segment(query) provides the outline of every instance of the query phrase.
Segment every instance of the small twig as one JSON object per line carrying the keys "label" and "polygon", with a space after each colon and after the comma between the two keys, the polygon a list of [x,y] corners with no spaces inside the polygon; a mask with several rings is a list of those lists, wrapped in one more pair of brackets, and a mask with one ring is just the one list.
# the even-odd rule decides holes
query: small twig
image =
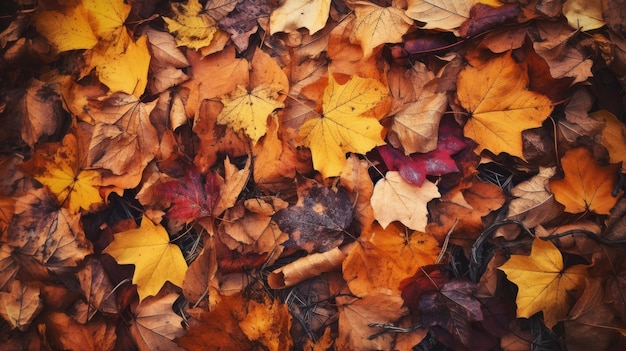
{"label": "small twig", "polygon": [[382,329],[382,330],[369,336],[367,339],[372,340],[376,338],[381,335],[388,333],[410,333],[418,329],[422,328],[421,323],[407,328],[400,327],[390,324],[375,323],[371,323],[367,326],[374,328],[378,328]]}

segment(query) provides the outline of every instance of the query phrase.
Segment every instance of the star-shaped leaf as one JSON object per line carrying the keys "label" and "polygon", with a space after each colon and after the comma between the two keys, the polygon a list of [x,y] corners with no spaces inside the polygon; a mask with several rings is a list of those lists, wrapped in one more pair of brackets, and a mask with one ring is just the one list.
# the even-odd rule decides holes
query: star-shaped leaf
{"label": "star-shaped leaf", "polygon": [[179,46],[186,46],[193,49],[199,49],[208,46],[211,42],[217,30],[215,21],[203,11],[203,7],[198,0],[188,0],[186,4],[180,3],[171,3],[174,14],[174,20],[164,16],[163,18],[167,25],[169,31],[174,35]]}
{"label": "star-shaped leaf", "polygon": [[543,311],[545,324],[551,329],[559,320],[566,318],[573,301],[574,293],[584,287],[584,280],[587,274],[587,267],[583,265],[576,265],[565,269],[560,251],[550,242],[536,237],[533,242],[531,256],[514,255],[503,265],[498,268],[505,272],[508,279],[517,285],[519,289],[516,300],[517,304],[517,317],[529,318],[537,312]]}
{"label": "star-shaped leaf", "polygon": [[563,170],[565,174],[564,179],[554,179],[550,181],[550,188],[557,201],[565,206],[565,212],[578,213],[588,211],[592,211],[598,214],[609,214],[609,212],[617,202],[620,196],[612,196],[613,189],[617,186],[619,178],[619,164],[612,164],[604,166],[598,166],[588,150],[584,148],[569,149],[561,159]]}
{"label": "star-shaped leaf", "polygon": [[361,1],[354,2],[356,17],[353,30],[350,36],[350,41],[360,43],[364,53],[364,57],[368,57],[372,54],[373,49],[384,43],[397,43],[402,41],[402,36],[406,33],[413,23],[413,20],[405,15],[403,11],[394,7],[381,7],[373,3]]}
{"label": "star-shaped leaf", "polygon": [[243,130],[251,139],[254,145],[267,131],[267,117],[276,109],[285,106],[277,100],[279,92],[282,91],[282,87],[277,85],[267,84],[261,84],[248,93],[246,88],[239,85],[235,91],[228,97],[222,99],[224,107],[216,119],[219,124],[227,124],[236,130]]}
{"label": "star-shaped leaf", "polygon": [[160,225],[156,225],[149,219],[144,217],[139,228],[115,234],[115,240],[102,252],[112,256],[120,264],[132,264],[136,266],[132,282],[136,285],[140,300],[152,295],[156,295],[167,280],[178,286],[182,286],[186,271],[188,267],[180,249],[177,245],[171,243],[167,231]]}
{"label": "star-shaped leaf", "polygon": [[375,107],[388,96],[388,90],[386,86],[374,79],[355,76],[341,86],[331,74],[328,85],[324,91],[322,106],[323,114],[306,122],[301,126],[299,134],[303,144],[311,149],[314,168],[322,173],[325,178],[339,175],[346,162],[345,152],[366,153],[376,146],[384,144],[381,134],[383,128],[375,117],[363,115]]}
{"label": "star-shaped leaf", "polygon": [[514,61],[510,54],[505,54],[476,67],[468,66],[458,74],[458,88],[457,95],[460,102],[472,115],[464,126],[464,134],[478,143],[477,152],[487,149],[496,154],[505,152],[523,159],[522,144],[522,130],[540,127],[552,110],[552,103],[549,98],[538,93],[527,90],[529,79],[525,68]]}

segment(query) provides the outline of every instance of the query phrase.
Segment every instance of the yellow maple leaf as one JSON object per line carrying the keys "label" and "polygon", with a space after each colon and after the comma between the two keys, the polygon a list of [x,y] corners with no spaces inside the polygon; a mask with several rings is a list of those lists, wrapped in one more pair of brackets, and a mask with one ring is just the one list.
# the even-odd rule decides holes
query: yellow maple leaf
{"label": "yellow maple leaf", "polygon": [[587,266],[577,265],[564,269],[562,256],[559,250],[550,242],[535,238],[533,242],[531,256],[515,255],[498,268],[506,273],[508,279],[517,285],[519,289],[516,300],[517,306],[517,317],[529,318],[537,312],[543,311],[545,324],[551,329],[558,321],[567,317],[570,307],[574,301],[575,293],[584,287],[584,282],[587,272]]}
{"label": "yellow maple leaf", "polygon": [[80,2],[73,6],[64,8],[60,10],[44,11],[40,12],[36,15],[34,24],[37,29],[59,52],[63,52],[72,50],[91,49],[98,43],[98,39],[92,30],[89,19],[89,14],[85,7]]}
{"label": "yellow maple leaf", "polygon": [[47,159],[43,164],[42,172],[33,177],[48,187],[52,193],[56,195],[58,201],[72,213],[77,213],[81,209],[88,210],[94,205],[102,204],[103,202],[99,192],[100,176],[98,172],[93,170],[80,170],[78,164],[78,148],[76,139],[73,134],[67,134],[64,138],[61,146],[56,152],[51,159]]}
{"label": "yellow maple leaf", "polygon": [[155,225],[148,217],[143,217],[140,227],[116,234],[114,240],[102,252],[110,255],[120,264],[135,264],[135,269],[132,282],[137,285],[137,290],[140,300],[157,294],[165,282],[169,281],[175,285],[181,287],[188,267],[180,249],[177,245],[171,243],[167,231],[160,225]]}
{"label": "yellow maple leaf", "polygon": [[217,123],[230,125],[235,130],[243,130],[251,139],[254,145],[267,131],[267,120],[269,115],[276,109],[285,106],[277,100],[279,93],[283,88],[278,85],[264,83],[256,87],[249,93],[245,87],[238,85],[236,90],[229,96],[222,99],[224,107],[217,118]]}
{"label": "yellow maple leaf", "polygon": [[384,144],[381,134],[383,128],[376,117],[365,116],[366,113],[374,108],[388,96],[388,88],[376,79],[355,76],[341,86],[331,74],[328,85],[324,91],[322,106],[323,114],[304,123],[300,128],[299,135],[304,145],[311,149],[314,168],[319,171],[325,178],[339,175],[346,163],[346,152],[366,153],[376,146]]}
{"label": "yellow maple leaf", "polygon": [[286,0],[270,14],[270,34],[272,35],[278,32],[290,33],[295,31],[300,28],[308,28],[309,34],[313,34],[324,27],[329,16],[331,0]]}
{"label": "yellow maple leaf", "polygon": [[169,31],[174,35],[179,46],[185,46],[197,50],[210,45],[214,35],[217,31],[216,22],[203,11],[203,7],[198,0],[188,0],[186,4],[180,3],[171,3],[174,14],[174,20],[164,16],[163,18],[167,25]]}
{"label": "yellow maple leaf", "polygon": [[356,18],[354,22],[354,26],[350,37],[350,41],[360,43],[364,53],[365,58],[369,57],[372,53],[373,49],[384,43],[397,43],[402,42],[402,36],[406,33],[413,23],[413,20],[404,14],[403,10],[393,7],[383,7],[367,2],[359,1],[354,3]]}
{"label": "yellow maple leaf", "polygon": [[571,213],[578,213],[588,211],[592,211],[598,214],[609,214],[621,196],[621,192],[616,197],[612,195],[613,189],[617,186],[619,177],[619,164],[611,164],[604,166],[597,165],[590,152],[583,147],[568,150],[561,159],[564,175],[564,179],[550,180],[550,189],[557,201],[565,206],[565,211]]}
{"label": "yellow maple leaf", "polygon": [[415,230],[424,231],[428,220],[428,214],[427,203],[433,199],[441,196],[436,185],[427,180],[420,186],[409,183],[401,177],[398,171],[390,171],[385,174],[385,177],[377,182],[374,188],[371,200],[375,218],[384,229],[393,221],[399,221],[408,227]]}
{"label": "yellow maple leaf", "polygon": [[522,145],[522,130],[539,127],[551,112],[553,107],[549,98],[541,94],[527,90],[529,79],[525,68],[514,61],[510,54],[505,54],[497,57],[478,67],[468,66],[459,73],[457,95],[461,105],[472,114],[464,126],[464,134],[478,143],[477,152],[487,149],[496,154],[504,152],[524,159]]}
{"label": "yellow maple leaf", "polygon": [[105,1],[99,0],[81,0],[88,12],[89,16],[88,16],[91,27],[94,32],[101,40],[115,41],[118,39],[121,32],[125,31],[124,24],[131,10],[131,5],[125,2],[125,0],[109,0]]}
{"label": "yellow maple leaf", "polygon": [[[144,93],[148,81],[147,78],[150,60],[151,57],[148,49],[146,36],[142,36],[135,42],[128,36],[127,44],[121,53],[118,47],[113,45],[98,48],[101,50],[94,50],[91,59],[91,66],[96,68],[99,80],[109,88],[111,92],[122,92],[139,97]],[[120,40],[128,35],[125,31]]]}

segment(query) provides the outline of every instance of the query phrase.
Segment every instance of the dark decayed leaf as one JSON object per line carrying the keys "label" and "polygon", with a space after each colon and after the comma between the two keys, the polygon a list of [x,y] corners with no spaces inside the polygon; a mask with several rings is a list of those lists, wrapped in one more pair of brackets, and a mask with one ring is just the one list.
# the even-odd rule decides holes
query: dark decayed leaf
{"label": "dark decayed leaf", "polygon": [[279,211],[272,217],[278,224],[280,229],[288,233],[291,237],[285,243],[285,247],[299,248],[310,252],[327,251],[338,246],[343,240],[343,231],[352,223],[353,213],[352,205],[345,189],[339,187],[336,192],[327,187],[316,185],[310,189],[308,194],[301,195],[296,205]]}

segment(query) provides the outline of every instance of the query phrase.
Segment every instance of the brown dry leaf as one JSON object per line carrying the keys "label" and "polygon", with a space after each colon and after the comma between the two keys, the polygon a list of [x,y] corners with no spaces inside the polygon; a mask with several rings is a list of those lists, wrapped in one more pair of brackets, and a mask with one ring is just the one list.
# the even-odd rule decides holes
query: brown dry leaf
{"label": "brown dry leaf", "polygon": [[357,244],[355,243],[350,243],[322,253],[314,253],[301,258],[271,272],[267,277],[268,285],[273,289],[280,289],[293,286],[307,279],[312,278],[326,272],[329,272],[340,268],[351,249]]}
{"label": "brown dry leaf", "polygon": [[[191,117],[195,116],[200,107],[203,100],[208,99],[214,99],[229,94],[236,89],[237,85],[247,85],[249,80],[248,63],[245,59],[235,58],[236,53],[234,48],[230,47],[217,53],[204,57],[192,50],[187,51],[187,58],[190,64],[188,75],[192,78],[181,86],[189,88],[189,95],[186,105],[186,110],[187,116]],[[194,122],[198,124],[199,120]],[[203,136],[199,132],[198,135]]]}
{"label": "brown dry leaf", "polygon": [[221,242],[226,245],[229,249],[238,251],[243,254],[253,253],[260,254],[271,253],[274,259],[265,263],[270,266],[275,259],[279,256],[283,248],[281,244],[289,238],[287,234],[281,231],[276,223],[272,221],[272,217],[277,211],[288,207],[288,203],[278,198],[271,198],[260,198],[250,199],[240,202],[226,212],[223,218],[224,221],[218,230]]}
{"label": "brown dry leaf", "polygon": [[159,144],[157,137],[157,132],[150,120],[150,114],[156,105],[156,100],[149,103],[143,103],[134,96],[121,93],[115,93],[104,99],[92,102],[88,107],[90,116],[96,121],[87,157],[88,164],[94,167],[99,167],[109,170],[115,175],[122,175],[139,173],[139,177],[135,179],[137,185],[141,179],[141,173],[146,166],[154,157],[158,150]]}
{"label": "brown dry leaf", "polygon": [[29,257],[44,265],[53,272],[60,273],[71,271],[83,260],[86,255],[93,253],[92,244],[85,236],[80,220],[80,215],[70,213],[66,208],[59,208],[56,198],[45,188],[33,190],[21,197],[17,198],[15,206],[15,215],[7,236],[8,241],[15,249],[18,256],[25,258]]}
{"label": "brown dry leaf", "polygon": [[401,297],[383,289],[384,290],[373,291],[359,298],[344,296],[337,296],[336,299],[339,310],[339,334],[335,346],[337,350],[387,350],[391,349],[393,340],[393,335],[387,333],[370,340],[369,337],[378,332],[378,329],[368,326],[373,323],[389,324],[399,319],[407,312],[406,307],[403,307],[403,301]]}
{"label": "brown dry leaf", "polygon": [[565,110],[565,120],[562,119],[558,121],[560,131],[566,140],[572,143],[576,141],[578,137],[585,136],[593,136],[599,134],[604,126],[598,120],[591,118],[588,112],[592,107],[593,104],[592,97],[589,91],[585,89],[579,89],[573,93],[572,99],[567,103]]}
{"label": "brown dry leaf", "polygon": [[613,191],[617,185],[619,168],[619,164],[611,164],[604,166],[599,166],[587,149],[581,147],[568,150],[561,159],[564,175],[564,179],[554,179],[550,181],[550,189],[557,201],[565,206],[565,211],[571,213],[579,213],[587,211],[592,211],[598,214],[609,214],[610,209],[616,204],[622,192],[619,192],[618,196],[613,196]]}
{"label": "brown dry leaf", "polygon": [[0,292],[9,292],[11,284],[14,280],[17,273],[20,268],[18,262],[12,257],[12,253],[13,249],[9,245],[5,243],[0,243]]}
{"label": "brown dry leaf", "polygon": [[212,237],[205,238],[204,246],[195,260],[190,264],[185,276],[182,287],[185,298],[190,301],[191,306],[209,307],[203,304],[208,302],[209,288],[210,282],[214,280],[218,271],[218,266],[216,257],[216,253]]}
{"label": "brown dry leaf", "polygon": [[[553,195],[549,191],[549,181],[554,175],[556,171],[556,167],[546,168],[540,167],[539,173],[530,179],[519,184],[512,189],[511,193],[515,198],[510,201],[507,215],[509,219],[520,220],[527,228],[533,228],[538,225],[545,223],[555,218],[563,212],[562,206],[555,201]],[[509,235],[507,239],[512,239]]]}
{"label": "brown dry leaf", "polygon": [[433,199],[441,196],[436,185],[427,180],[420,186],[409,183],[403,179],[398,171],[390,171],[386,173],[384,178],[378,181],[374,187],[371,203],[374,210],[374,216],[384,229],[393,221],[399,221],[411,229],[424,231],[428,220],[428,214],[427,203]]}
{"label": "brown dry leaf", "polygon": [[410,232],[402,226],[392,222],[385,230],[379,226],[375,226],[368,232],[363,233],[359,239],[356,246],[351,250],[342,267],[343,276],[352,292],[359,297],[378,289],[388,289],[395,294],[399,294],[400,282],[407,278],[412,277],[421,266],[435,263],[440,250],[438,242],[434,237],[418,231]]}
{"label": "brown dry leaf", "polygon": [[63,350],[76,349],[100,351],[107,351],[113,349],[117,340],[116,328],[114,324],[102,318],[96,318],[85,324],[81,324],[73,318],[62,312],[51,312],[45,316],[45,329],[47,340],[54,349]]}
{"label": "brown dry leaf", "polygon": [[130,332],[140,351],[157,350],[183,350],[172,340],[185,334],[185,330],[182,326],[183,318],[173,311],[173,304],[180,295],[172,293],[161,297],[149,297],[142,301],[137,307],[135,311],[135,317],[130,326]]}
{"label": "brown dry leaf", "polygon": [[226,17],[216,18],[219,22],[220,28],[231,34],[231,39],[237,48],[239,52],[244,52],[248,47],[251,35],[257,32],[259,21],[262,21],[270,15],[271,9],[269,0],[251,0],[249,1],[236,1],[233,10],[228,13]]}
{"label": "brown dry leaf", "polygon": [[22,331],[27,330],[34,319],[44,307],[40,298],[40,288],[24,284],[18,280],[13,280],[9,288],[9,292],[0,292],[0,314],[9,325],[11,329],[17,328]]}
{"label": "brown dry leaf", "polygon": [[439,123],[448,104],[448,100],[446,94],[438,91],[438,80],[433,80],[424,85],[420,94],[410,103],[406,103],[402,109],[394,116],[391,130],[395,133],[406,155],[417,152],[424,153],[435,150],[437,147]]}
{"label": "brown dry leaf", "polygon": [[405,15],[403,10],[394,6],[386,7],[382,7],[372,3],[363,1],[357,1],[352,3],[356,17],[350,38],[351,42],[360,44],[363,50],[364,59],[370,57],[373,53],[374,49],[385,43],[398,43],[402,41],[402,37],[409,29],[413,23],[413,20]]}
{"label": "brown dry leaf", "polygon": [[589,114],[590,118],[596,121],[603,126],[601,134],[602,136],[602,145],[606,147],[609,152],[610,160],[611,163],[626,163],[626,127],[615,115],[608,111],[604,110],[600,110]]}
{"label": "brown dry leaf", "polygon": [[16,122],[21,124],[21,135],[23,141],[32,148],[41,141],[43,141],[61,131],[64,120],[60,96],[53,85],[35,79],[31,79],[26,90],[20,98],[14,105],[17,108],[12,112],[15,114]]}
{"label": "brown dry leaf", "polygon": [[225,174],[224,178],[225,182],[220,191],[220,198],[214,209],[214,213],[221,213],[235,205],[237,199],[241,192],[248,182],[251,170],[251,158],[247,159],[246,163],[242,169],[238,169],[236,165],[230,162],[230,158],[226,157],[224,161]]}
{"label": "brown dry leaf", "polygon": [[346,164],[340,175],[340,183],[342,187],[346,188],[351,201],[354,205],[354,217],[360,224],[360,229],[363,230],[370,227],[374,222],[374,213],[371,204],[371,198],[374,186],[371,178],[368,172],[370,165],[366,160],[361,160],[353,154],[348,157]]}
{"label": "brown dry leaf", "polygon": [[84,265],[76,274],[82,291],[86,299],[88,306],[87,316],[89,320],[98,311],[112,314],[119,313],[115,299],[114,287],[106,273],[102,264],[100,261],[90,256],[85,260]]}
{"label": "brown dry leaf", "polygon": [[482,217],[499,208],[505,203],[505,198],[501,188],[493,184],[483,182],[476,178],[471,176],[456,188],[443,195],[440,201],[433,202],[429,212],[431,220],[427,227],[426,232],[433,235],[442,243],[449,231],[454,228],[450,242],[458,244],[468,248],[483,229]]}
{"label": "brown dry leaf", "polygon": [[149,67],[150,73],[147,87],[151,93],[156,94],[163,92],[172,87],[179,85],[190,78],[180,69],[190,65],[189,61],[176,45],[175,40],[170,34],[147,27],[143,33],[147,36],[151,58]]}
{"label": "brown dry leaf", "polygon": [[263,190],[277,191],[286,186],[285,184],[291,179],[295,177],[297,160],[294,160],[295,156],[284,142],[280,139],[279,132],[279,123],[276,117],[270,116],[266,134],[252,148],[254,176],[254,182]]}

